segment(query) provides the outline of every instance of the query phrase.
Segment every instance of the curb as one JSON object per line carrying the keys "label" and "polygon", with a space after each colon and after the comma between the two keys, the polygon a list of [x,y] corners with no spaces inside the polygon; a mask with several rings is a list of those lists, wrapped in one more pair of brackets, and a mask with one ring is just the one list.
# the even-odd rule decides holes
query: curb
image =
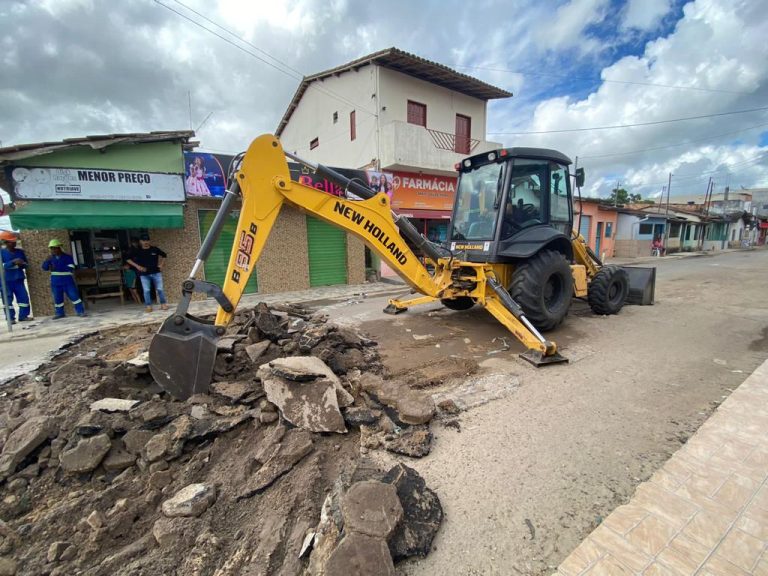
{"label": "curb", "polygon": [[[112,321],[105,320],[105,324],[98,326],[88,326],[69,333],[65,330],[61,330],[61,326],[48,326],[43,330],[30,333],[6,332],[0,333],[0,345],[5,337],[14,341],[23,341],[51,337],[59,335],[68,340],[79,337],[84,334],[90,334],[123,326],[145,325],[160,324],[167,316],[161,318],[143,317],[132,320],[121,319]],[[388,287],[370,291],[363,290],[358,287],[346,294],[334,296],[318,296],[314,298],[293,299],[288,298],[283,301],[292,304],[311,304],[317,302],[337,303],[362,298],[367,298],[383,296],[393,296],[400,293],[409,288],[407,284],[403,283],[393,284],[388,283]],[[193,312],[197,314],[214,314],[216,308],[212,305],[210,311],[200,310]],[[280,303],[280,298],[269,299]],[[30,327],[33,331],[35,326]]]}

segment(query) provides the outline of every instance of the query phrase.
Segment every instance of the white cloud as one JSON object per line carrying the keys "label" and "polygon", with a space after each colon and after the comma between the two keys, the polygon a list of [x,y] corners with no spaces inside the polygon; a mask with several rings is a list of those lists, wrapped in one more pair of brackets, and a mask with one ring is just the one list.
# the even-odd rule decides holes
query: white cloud
{"label": "white cloud", "polygon": [[[672,33],[649,43],[643,55],[624,57],[602,71],[603,84],[583,99],[567,97],[546,100],[538,104],[528,130],[544,130],[632,124],[754,108],[765,105],[768,88],[768,45],[765,41],[766,17],[754,18],[755,6],[761,3],[742,0],[726,7],[715,0],[698,0],[685,6],[683,18]],[[705,187],[710,175],[721,185],[740,183],[747,186],[768,182],[768,157],[759,158],[768,148],[757,146],[759,136],[766,128],[740,132],[718,143],[704,142],[653,150],[662,146],[705,139],[713,135],[735,132],[768,122],[768,114],[763,112],[625,129],[527,136],[528,143],[564,148],[571,156],[581,156],[589,174],[593,193],[607,194],[616,182],[600,178],[606,172],[624,174],[622,181],[641,188],[643,194],[652,194],[666,181],[668,172],[682,174],[676,186],[673,180],[672,194]],[[631,82],[703,88],[722,92],[677,89],[617,82]],[[622,155],[614,154],[647,149],[645,153]]]}
{"label": "white cloud", "polygon": [[671,9],[672,0],[629,0],[624,12],[622,20],[621,27],[625,29],[631,28],[646,31],[655,29],[661,21],[663,17],[667,15]]}
{"label": "white cloud", "polygon": [[[644,122],[757,107],[768,103],[768,21],[763,0],[697,0],[686,5],[673,31],[663,38],[654,32],[669,13],[670,0],[628,0],[623,7],[607,0],[519,0],[511,5],[503,0],[486,0],[480,4],[451,0],[423,2],[392,0],[383,14],[378,4],[340,0],[274,0],[268,3],[239,0],[182,0],[188,5],[304,74],[313,74],[391,45],[450,66],[516,93],[514,98],[489,104],[488,131],[552,130]],[[238,152],[260,133],[274,130],[299,83],[295,73],[283,74],[152,1],[96,2],[89,0],[49,0],[45,3],[0,1],[0,19],[14,22],[0,42],[0,137],[4,145],[59,139],[87,134],[188,128],[188,93],[192,94],[193,126],[213,113],[198,137],[207,149]],[[670,170],[676,174],[673,190],[705,185],[710,172],[723,184],[768,185],[766,162],[757,160],[760,129],[702,142],[694,141],[768,122],[768,115],[758,113],[641,128],[546,135],[488,137],[508,145],[540,145],[563,150],[587,168],[589,194],[606,194],[618,178],[646,194],[658,193]],[[170,0],[162,1],[225,37],[224,32]],[[678,90],[636,83],[673,85],[722,91]],[[578,76],[599,77],[592,90]],[[703,177],[684,181],[683,175],[698,171]],[[639,154],[612,154],[664,147]],[[45,46],[55,47],[56,57],[45,54]],[[240,43],[243,48],[267,59],[255,49]],[[610,59],[613,53],[632,55]]]}
{"label": "white cloud", "polygon": [[540,46],[553,50],[562,50],[570,48],[575,48],[584,53],[590,52],[596,49],[599,45],[596,39],[584,37],[582,33],[590,25],[602,21],[609,5],[609,0],[571,0],[567,3],[562,5],[548,19],[539,22],[532,32],[536,43]]}

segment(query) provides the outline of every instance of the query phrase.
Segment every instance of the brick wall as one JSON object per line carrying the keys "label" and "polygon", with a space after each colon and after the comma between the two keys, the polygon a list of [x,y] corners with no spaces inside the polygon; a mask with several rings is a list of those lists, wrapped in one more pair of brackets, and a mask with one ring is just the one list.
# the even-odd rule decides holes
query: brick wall
{"label": "brick wall", "polygon": [[258,284],[260,293],[272,293],[286,291],[303,290],[309,288],[309,266],[307,232],[305,215],[297,209],[284,204],[257,264]]}
{"label": "brick wall", "polygon": [[347,284],[361,284],[365,282],[365,245],[363,241],[352,234],[347,234]]}
{"label": "brick wall", "polygon": [[627,240],[615,239],[614,256],[618,258],[633,258],[650,255],[650,242],[646,240]]}
{"label": "brick wall", "polygon": [[[175,304],[180,300],[182,282],[187,279],[194,263],[201,244],[199,234],[199,229],[197,211],[203,208],[216,208],[220,202],[215,200],[208,200],[190,199],[183,208],[184,227],[180,229],[150,229],[149,233],[152,244],[162,249],[168,256],[164,264],[163,275],[164,288],[168,301]],[[205,299],[203,294],[194,294],[192,298],[196,300]]]}
{"label": "brick wall", "polygon": [[[69,238],[67,230],[36,230],[34,231],[22,231],[20,235],[20,245],[24,250],[29,261],[29,266],[27,270],[27,280],[33,316],[51,316],[54,312],[53,300],[50,285],[50,273],[42,270],[41,266],[43,262],[51,254],[48,246],[49,240],[56,239],[61,241],[65,251],[69,252]],[[68,299],[65,297],[65,314],[74,314],[74,311]]]}

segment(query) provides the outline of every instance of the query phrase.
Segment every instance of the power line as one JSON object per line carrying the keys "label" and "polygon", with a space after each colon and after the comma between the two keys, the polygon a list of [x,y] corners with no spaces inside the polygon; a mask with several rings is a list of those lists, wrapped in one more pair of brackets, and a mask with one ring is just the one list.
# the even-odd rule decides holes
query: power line
{"label": "power line", "polygon": [[768,110],[768,107],[761,107],[757,108],[696,116],[672,119],[641,123],[620,125],[583,128],[542,131],[514,132],[489,132],[486,134],[503,135],[527,135],[592,131],[636,127],[654,125],[701,119],[754,112]]}
{"label": "power line", "polygon": [[[761,154],[753,158],[726,165],[722,167],[713,170],[703,171],[698,174],[685,174],[679,175],[675,174],[675,181],[679,183],[681,181],[695,180],[716,175],[717,174],[730,174],[733,168],[744,167],[754,164],[768,157],[768,153],[761,153]],[[664,184],[664,182],[653,182],[655,183],[642,184],[638,186],[656,186]],[[693,185],[693,183],[687,185]]]}
{"label": "power line", "polygon": [[[257,55],[215,31],[210,29],[181,12],[165,4],[159,0],[154,0],[155,3],[180,16],[189,22],[208,32],[254,58],[295,80],[304,81],[304,76],[299,72],[291,73]],[[366,108],[343,97],[318,86],[313,87],[329,96],[366,113],[375,116],[375,114]],[[204,16],[177,0],[173,0],[189,10],[217,26],[242,42],[266,54],[268,54],[232,32],[208,19]],[[291,70],[293,69],[272,56],[268,56]]]}
{"label": "power line", "polygon": [[700,142],[716,139],[722,137],[752,130],[762,127],[768,126],[768,123],[764,123],[743,129],[719,134],[704,138],[691,140],[674,144],[630,151],[607,154],[595,155],[584,155],[579,158],[598,158],[611,157],[625,155],[630,155],[653,151],[687,145]]}
{"label": "power line", "polygon": [[[231,30],[217,23],[198,11],[190,7],[180,0],[173,0],[177,3],[206,21],[269,58],[273,60],[297,75],[296,79],[303,81],[305,74],[250,42],[246,40]],[[375,116],[375,113],[371,112],[363,107],[358,105],[345,97],[327,88],[314,84],[308,86],[350,105],[354,108],[359,107],[362,111]]]}
{"label": "power line", "polygon": [[[671,85],[655,83],[603,79],[601,79],[601,83],[611,83],[665,88],[672,89],[688,90],[723,93],[746,95],[751,93],[746,92],[688,86]],[[589,77],[539,72],[524,72],[501,68],[480,67],[461,65],[454,65],[455,68],[460,68],[510,73],[524,75],[563,78],[571,80],[575,79],[580,80],[595,81],[595,78]]]}

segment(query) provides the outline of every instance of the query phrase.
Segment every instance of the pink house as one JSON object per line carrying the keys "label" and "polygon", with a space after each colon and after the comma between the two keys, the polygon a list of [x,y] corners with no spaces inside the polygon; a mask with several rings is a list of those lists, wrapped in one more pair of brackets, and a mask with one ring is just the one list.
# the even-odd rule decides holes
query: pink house
{"label": "pink house", "polygon": [[574,229],[578,229],[580,233],[585,239],[590,247],[601,259],[613,257],[618,215],[613,207],[602,205],[598,199],[590,198],[574,199]]}

